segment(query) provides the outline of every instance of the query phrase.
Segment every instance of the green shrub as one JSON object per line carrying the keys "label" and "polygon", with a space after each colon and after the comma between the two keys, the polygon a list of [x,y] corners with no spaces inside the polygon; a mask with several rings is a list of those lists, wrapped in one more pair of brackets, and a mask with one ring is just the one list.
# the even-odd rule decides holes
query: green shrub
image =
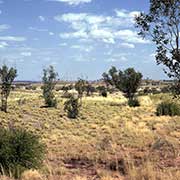
{"label": "green shrub", "polygon": [[79,102],[79,98],[74,97],[76,96],[71,95],[71,96],[64,104],[64,109],[67,113],[68,118],[72,118],[73,119],[77,118],[77,117],[79,113],[79,106],[80,108]]}
{"label": "green shrub", "polygon": [[2,174],[11,175],[15,178],[19,178],[23,171],[27,170],[28,169],[35,169],[39,168],[43,161],[44,156],[45,152],[45,145],[39,141],[39,137],[33,134],[32,133],[22,129],[15,129],[11,130],[7,129],[2,129],[1,127],[0,132],[0,167],[1,165],[0,171]]}
{"label": "green shrub", "polygon": [[128,105],[131,107],[136,107],[140,106],[140,104],[138,100],[139,99],[129,99],[128,101]]}
{"label": "green shrub", "polygon": [[173,102],[161,102],[163,103],[159,104],[156,110],[156,115],[159,116],[163,116],[167,115],[172,116],[178,115],[179,117],[180,113],[180,106],[177,104]]}
{"label": "green shrub", "polygon": [[107,90],[106,89],[101,91],[101,96],[106,97],[107,97]]}

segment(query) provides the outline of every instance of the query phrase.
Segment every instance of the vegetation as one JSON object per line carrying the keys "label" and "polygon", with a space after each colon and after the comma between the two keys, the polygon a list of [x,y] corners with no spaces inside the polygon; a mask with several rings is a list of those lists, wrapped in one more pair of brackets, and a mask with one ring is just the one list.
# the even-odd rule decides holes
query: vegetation
{"label": "vegetation", "polygon": [[0,156],[1,174],[11,175],[12,176],[16,178],[19,178],[23,171],[24,171],[28,169],[35,169],[39,168],[42,164],[45,154],[45,145],[40,142],[39,137],[29,132],[22,129],[7,129],[1,128],[0,131]]}
{"label": "vegetation", "polygon": [[7,107],[8,105],[7,106],[8,97],[9,97],[12,86],[12,82],[13,82],[17,75],[17,70],[13,68],[10,68],[10,69],[5,65],[3,65],[0,69],[0,73],[1,89],[1,104],[2,102],[1,109],[2,111],[7,112]]}
{"label": "vegetation", "polygon": [[[41,135],[43,141],[47,146],[47,153],[44,163],[38,171],[43,180],[53,180],[60,179],[64,180],[79,178],[91,179],[96,176],[101,180],[108,179],[116,180],[117,178],[122,179],[124,176],[128,178],[141,179],[141,172],[144,178],[146,175],[157,175],[160,180],[169,179],[173,180],[173,178],[178,177],[179,170],[178,159],[178,154],[180,146],[179,141],[179,116],[156,116],[155,112],[158,104],[162,101],[171,100],[172,97],[168,94],[159,94],[148,96],[142,96],[138,98],[140,102],[141,106],[136,108],[130,108],[126,106],[127,100],[121,93],[111,94],[106,98],[101,97],[96,94],[92,97],[82,97],[81,113],[72,121],[69,120],[63,106],[65,99],[61,98],[61,92],[54,92],[59,103],[57,108],[39,108],[45,103],[41,97],[41,91],[29,91],[14,91],[10,94],[9,101],[9,109],[8,114],[0,113],[0,122],[2,127],[8,127],[10,121],[18,127],[25,129],[36,134]],[[32,170],[24,173],[22,178],[30,179],[34,176],[38,176],[38,174]],[[17,101],[26,97],[26,103],[19,106]],[[150,166],[144,166],[145,162],[149,162]],[[162,140],[157,144],[158,139]],[[178,103],[177,99],[173,100]],[[168,167],[166,166],[168,161]]]}
{"label": "vegetation", "polygon": [[[179,20],[180,16],[180,8],[176,8],[180,6],[180,1],[178,0],[165,0],[167,1],[161,0],[151,0],[150,3],[150,9],[148,14],[144,13],[142,13],[138,16],[136,18],[136,25],[138,29],[139,27],[139,36],[140,34],[143,38],[146,37],[151,37],[152,41],[156,44],[157,49],[156,50],[156,59],[158,64],[161,64],[165,65],[167,69],[165,71],[170,78],[173,78],[177,80],[177,84],[176,82],[177,87],[179,87],[180,81],[180,51],[179,47],[180,43],[180,38],[179,34],[180,22]],[[180,94],[180,88],[176,88],[176,94]]]}
{"label": "vegetation", "polygon": [[58,76],[56,72],[55,71],[53,66],[51,66],[48,68],[43,70],[43,79],[42,77],[43,84],[42,88],[43,90],[43,96],[45,101],[45,105],[48,107],[56,107],[57,105],[57,101],[54,95],[53,91],[55,88],[55,87],[57,80],[57,76]]}
{"label": "vegetation", "polygon": [[81,100],[83,96],[83,94],[86,90],[86,88],[87,82],[85,80],[81,79],[80,79],[76,82],[75,86],[75,90],[78,92],[78,96]]}
{"label": "vegetation", "polygon": [[163,102],[159,104],[156,111],[157,116],[165,116],[163,115],[176,116],[176,115],[180,116],[180,105],[176,103],[172,102]]}
{"label": "vegetation", "polygon": [[77,118],[77,117],[79,113],[79,106],[80,108],[79,102],[79,98],[77,98],[73,95],[71,95],[69,99],[64,103],[64,109],[67,113],[68,118],[72,118],[73,119]]}
{"label": "vegetation", "polygon": [[107,90],[105,86],[98,86],[97,89],[99,91],[99,95],[105,97],[107,97]]}
{"label": "vegetation", "polygon": [[128,105],[131,107],[136,107],[140,106],[140,104],[138,100],[139,99],[129,99],[128,101]]}
{"label": "vegetation", "polygon": [[93,87],[87,80],[86,82],[86,88],[85,86],[86,94],[87,96],[91,96],[95,91],[95,87]]}
{"label": "vegetation", "polygon": [[114,67],[112,67],[109,71],[108,73],[103,73],[103,78],[107,85],[108,84],[112,86],[115,86],[118,90],[122,91],[129,100],[134,98],[135,94],[136,93],[138,88],[140,85],[142,77],[142,74],[140,72],[136,72],[133,68],[129,68],[123,71],[119,70],[118,70]]}

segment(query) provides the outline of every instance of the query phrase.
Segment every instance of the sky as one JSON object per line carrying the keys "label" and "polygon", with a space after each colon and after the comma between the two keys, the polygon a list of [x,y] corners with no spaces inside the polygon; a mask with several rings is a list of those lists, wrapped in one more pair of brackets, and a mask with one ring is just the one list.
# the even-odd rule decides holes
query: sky
{"label": "sky", "polygon": [[141,39],[137,34],[138,30],[134,26],[134,17],[142,11],[147,12],[149,7],[149,0],[0,0],[0,65],[5,63],[11,66],[16,67],[18,71],[18,80],[40,80],[42,76],[42,70],[52,64],[58,73],[60,79],[67,80],[74,80],[78,78],[83,78],[89,80],[94,80],[102,77],[102,73],[108,70],[111,66],[115,66],[119,69],[123,70],[129,67],[133,67],[138,71],[142,72],[144,78],[161,79],[166,79],[162,66],[157,66],[155,59],[155,47],[151,41],[147,39]]}

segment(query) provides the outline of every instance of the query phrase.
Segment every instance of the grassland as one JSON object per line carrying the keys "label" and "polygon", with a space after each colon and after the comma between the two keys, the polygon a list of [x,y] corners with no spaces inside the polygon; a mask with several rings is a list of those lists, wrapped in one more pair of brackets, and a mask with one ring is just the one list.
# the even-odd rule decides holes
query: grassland
{"label": "grassland", "polygon": [[35,180],[45,179],[52,180],[92,180],[96,179],[105,180],[119,180],[123,179],[138,180],[144,179],[153,180],[157,179],[178,180],[180,176],[180,117],[157,117],[155,114],[157,104],[164,99],[170,98],[166,95],[142,96],[139,98],[141,103],[141,107],[131,108],[126,105],[126,99],[119,95],[106,98],[100,97],[84,97],[79,117],[75,120],[68,119],[63,109],[63,104],[66,99],[62,99],[60,94],[57,94],[58,101],[58,105],[57,109],[51,108],[43,108],[43,101],[40,92],[32,91],[25,91],[23,92],[12,92],[9,102],[9,109],[7,114],[2,112],[0,114],[0,126],[8,126],[23,127],[40,135],[47,146],[47,155],[43,166],[39,172],[32,171],[24,175],[24,179]]}

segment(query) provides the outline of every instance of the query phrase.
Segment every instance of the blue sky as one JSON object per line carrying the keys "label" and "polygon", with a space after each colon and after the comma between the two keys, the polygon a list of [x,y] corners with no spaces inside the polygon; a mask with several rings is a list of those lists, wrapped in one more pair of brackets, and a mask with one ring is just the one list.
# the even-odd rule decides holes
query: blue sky
{"label": "blue sky", "polygon": [[142,39],[137,36],[137,31],[134,27],[134,16],[141,11],[148,11],[149,0],[0,0],[0,63],[7,63],[8,65],[15,66],[18,70],[18,80],[40,80],[42,73],[42,69],[51,64],[55,66],[56,70],[59,74],[60,79],[74,80],[80,77],[88,79],[96,79],[101,78],[102,73],[107,70],[113,65],[121,69],[132,67],[142,72],[145,78],[162,79],[166,78],[161,67],[156,65],[154,56],[155,48],[149,39]]}

